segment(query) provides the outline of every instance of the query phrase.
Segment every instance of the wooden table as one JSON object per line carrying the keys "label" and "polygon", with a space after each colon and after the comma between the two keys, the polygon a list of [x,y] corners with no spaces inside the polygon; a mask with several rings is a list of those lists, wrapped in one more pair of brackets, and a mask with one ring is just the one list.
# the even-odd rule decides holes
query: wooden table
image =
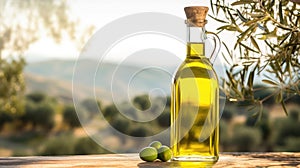
{"label": "wooden table", "polygon": [[94,155],[66,156],[43,156],[21,157],[0,157],[0,167],[18,167],[25,168],[38,167],[36,168],[45,167],[62,167],[66,168],[71,167],[90,167],[113,168],[132,168],[136,167],[143,168],[161,168],[202,167],[214,167],[218,168],[233,167],[239,168],[248,167],[253,167],[260,168],[269,167],[273,168],[282,167],[300,167],[300,153],[222,153],[220,156],[220,160],[216,164],[212,165],[201,166],[201,164],[193,162],[187,162],[183,163],[177,162],[144,162],[139,159],[138,154],[116,154]]}

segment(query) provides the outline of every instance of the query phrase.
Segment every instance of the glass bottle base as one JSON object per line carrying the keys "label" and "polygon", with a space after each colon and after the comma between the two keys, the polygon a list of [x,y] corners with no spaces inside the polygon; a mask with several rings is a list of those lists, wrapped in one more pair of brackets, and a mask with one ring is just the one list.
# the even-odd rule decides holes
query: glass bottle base
{"label": "glass bottle base", "polygon": [[175,157],[173,158],[171,163],[172,163],[171,167],[182,168],[211,168],[217,163],[218,159],[219,158],[214,156],[214,157],[209,156],[201,157],[188,156],[184,157]]}
{"label": "glass bottle base", "polygon": [[173,161],[191,162],[211,162],[213,163],[218,161],[219,157],[217,156],[182,156],[178,157],[173,157],[172,160]]}

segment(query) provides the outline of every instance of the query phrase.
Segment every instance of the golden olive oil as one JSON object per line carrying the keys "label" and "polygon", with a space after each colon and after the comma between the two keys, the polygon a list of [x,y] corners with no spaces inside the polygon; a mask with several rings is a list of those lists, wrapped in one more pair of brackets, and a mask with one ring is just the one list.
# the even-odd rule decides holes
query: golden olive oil
{"label": "golden olive oil", "polygon": [[213,162],[218,160],[219,146],[219,128],[218,124],[219,116],[219,109],[218,105],[219,97],[218,82],[216,74],[212,67],[211,63],[209,61],[204,55],[204,43],[189,42],[187,45],[187,56],[185,60],[179,68],[174,78],[172,87],[171,106],[171,142],[173,154],[173,160],[182,161],[204,161]]}

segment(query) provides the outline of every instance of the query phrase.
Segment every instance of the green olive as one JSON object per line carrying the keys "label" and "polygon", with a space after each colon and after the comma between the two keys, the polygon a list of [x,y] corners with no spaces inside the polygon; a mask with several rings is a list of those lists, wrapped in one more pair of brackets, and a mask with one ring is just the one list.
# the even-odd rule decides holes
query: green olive
{"label": "green olive", "polygon": [[154,141],[150,143],[149,146],[152,147],[156,148],[157,150],[162,146],[161,142],[157,141]]}
{"label": "green olive", "polygon": [[158,149],[158,159],[159,159],[164,162],[165,162],[171,159],[172,155],[172,153],[171,149],[167,146],[164,145],[162,146]]}
{"label": "green olive", "polygon": [[150,162],[151,162],[157,159],[157,155],[158,155],[156,148],[152,147],[146,147],[142,149],[139,153],[140,158],[145,161]]}

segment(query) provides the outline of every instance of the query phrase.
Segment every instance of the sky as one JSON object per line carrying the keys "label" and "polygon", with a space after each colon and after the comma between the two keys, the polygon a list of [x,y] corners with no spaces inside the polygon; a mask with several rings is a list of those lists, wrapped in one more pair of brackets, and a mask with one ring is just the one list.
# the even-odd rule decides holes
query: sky
{"label": "sky", "polygon": [[[73,17],[78,17],[82,25],[91,25],[95,26],[95,33],[109,24],[123,17],[134,14],[137,14],[145,12],[156,12],[170,14],[185,19],[185,14],[183,10],[184,6],[191,6],[195,5],[206,6],[210,6],[210,0],[196,0],[154,0],[110,0],[71,0],[70,3],[70,7]],[[155,35],[149,35],[143,40],[142,36],[136,36],[128,38],[113,46],[108,53],[107,59],[113,61],[121,60],[129,54],[148,48],[160,48],[164,50],[172,52],[175,54],[181,55],[182,59],[185,57],[185,46],[173,39],[167,38],[164,36],[159,37]],[[73,42],[68,39],[64,39],[60,44],[56,44],[50,37],[42,36],[42,38],[32,45],[24,55],[28,62],[32,62],[41,61],[49,59],[77,59],[81,53],[76,47]],[[212,20],[210,20],[207,25],[207,30],[214,30],[219,26]],[[170,49],[170,44],[174,48]],[[130,51],[133,47],[135,50]],[[185,36],[185,30],[183,33]],[[124,53],[125,50],[128,53]],[[168,43],[169,46],[165,45]]]}

